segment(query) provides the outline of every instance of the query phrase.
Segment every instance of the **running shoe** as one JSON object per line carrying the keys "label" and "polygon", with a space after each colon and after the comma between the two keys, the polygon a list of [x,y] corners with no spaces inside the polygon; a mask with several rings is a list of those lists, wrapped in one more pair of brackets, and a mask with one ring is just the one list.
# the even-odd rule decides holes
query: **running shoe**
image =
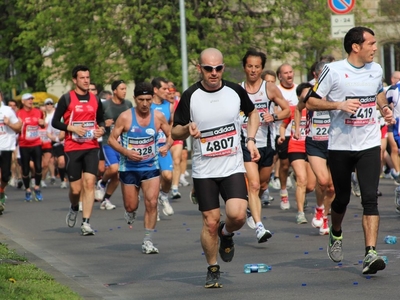
{"label": "running shoe", "polygon": [[220,239],[219,252],[221,258],[224,262],[228,262],[232,261],[234,254],[234,243],[232,238],[235,234],[233,232],[230,236],[226,236],[222,234],[222,230],[225,224],[225,222],[220,220],[220,224],[218,230],[218,234]]}
{"label": "running shoe", "polygon": [[17,184],[17,188],[20,189],[22,188],[23,184],[23,183],[22,179],[18,179]]}
{"label": "running shoe", "polygon": [[2,203],[0,203],[0,215],[2,215],[4,210],[5,210],[4,204]]}
{"label": "running shoe", "polygon": [[251,214],[251,212],[249,208],[247,208],[246,213],[246,224],[247,224],[249,228],[254,229],[256,229],[256,225],[253,218]]}
{"label": "running shoe", "polygon": [[60,188],[63,189],[67,189],[68,185],[67,182],[64,181],[60,184]]}
{"label": "running shoe", "polygon": [[96,185],[95,194],[95,198],[96,200],[100,200],[100,201],[104,198],[106,187],[106,186],[103,187],[101,183],[101,180],[99,180]]}
{"label": "running shoe", "polygon": [[177,190],[179,189],[172,189],[171,195],[172,193],[172,199],[180,199],[181,197],[181,195],[179,191]]}
{"label": "running shoe", "polygon": [[83,222],[81,225],[81,235],[85,236],[94,235],[95,235],[95,233],[93,229],[92,229],[90,224],[86,222]]}
{"label": "running shoe", "polygon": [[324,208],[320,208],[316,207],[315,210],[314,216],[312,220],[312,226],[315,228],[319,228],[324,225],[323,224],[324,220],[323,221],[324,213]]}
{"label": "running shoe", "polygon": [[278,190],[281,188],[280,181],[278,177],[271,179],[269,183],[269,187],[273,189]]}
{"label": "running shoe", "polygon": [[190,175],[188,171],[186,170],[184,173],[185,178],[186,177]]}
{"label": "running shoe", "polygon": [[383,194],[382,193],[378,188],[377,193],[377,197],[381,197]]}
{"label": "running shoe", "polygon": [[11,186],[15,187],[17,182],[15,178],[13,177],[9,180],[8,185]]}
{"label": "running shoe", "polygon": [[183,175],[181,175],[179,180],[179,184],[182,186],[189,186],[190,184]]}
{"label": "running shoe", "polygon": [[189,199],[191,200],[193,204],[197,205],[198,203],[196,195],[194,188],[193,188],[190,193],[189,195]]}
{"label": "running shoe", "polygon": [[56,178],[55,177],[51,177],[50,180],[50,184],[53,185],[55,184],[56,180]]}
{"label": "running shoe", "polygon": [[136,218],[136,211],[130,212],[125,211],[124,216],[125,219],[128,225],[129,225],[133,224]]}
{"label": "running shoe", "polygon": [[281,200],[280,206],[281,210],[289,210],[290,208],[290,203],[289,201],[288,194],[280,194]]}
{"label": "running shoe", "polygon": [[327,217],[323,217],[323,224],[319,229],[319,234],[322,235],[328,235],[329,233],[329,222]]}
{"label": "running shoe", "polygon": [[71,228],[75,226],[76,222],[77,214],[78,216],[78,211],[75,211],[70,207],[69,211],[66,217],[66,222],[67,226]]}
{"label": "running shoe", "polygon": [[272,203],[269,203],[274,200],[274,198],[270,196],[269,190],[267,190],[269,189],[265,190],[261,196],[260,200],[263,206],[264,205],[268,206]]}
{"label": "running shoe", "polygon": [[365,257],[363,261],[363,269],[362,273],[365,274],[375,274],[378,272],[376,271],[384,270],[386,266],[386,265],[382,257],[378,256],[376,251],[374,250],[369,250],[368,254]]}
{"label": "running shoe", "polygon": [[270,231],[265,229],[263,226],[259,226],[256,231],[256,235],[258,242],[259,243],[261,243],[268,242],[266,241],[272,237],[272,235]]}
{"label": "running shoe", "polygon": [[174,211],[172,207],[169,202],[168,198],[166,196],[165,198],[161,196],[161,193],[160,193],[158,198],[158,202],[162,207],[163,208],[162,210],[165,216],[170,216],[174,214]]}
{"label": "running shoe", "polygon": [[43,188],[47,188],[47,185],[44,180],[41,180],[40,186]]}
{"label": "running shoe", "polygon": [[397,185],[400,184],[400,174],[395,171],[395,169],[391,169],[390,173],[391,177],[395,180],[395,182]]}
{"label": "running shoe", "polygon": [[147,240],[142,243],[142,252],[145,254],[158,254],[159,252],[159,250],[155,247],[151,241]]}
{"label": "running shoe", "polygon": [[43,197],[40,190],[34,190],[34,195],[35,201],[43,201]]}
{"label": "running shoe", "polygon": [[79,211],[82,212],[83,210],[83,206],[82,202],[79,202]]}
{"label": "running shoe", "polygon": [[352,181],[351,183],[352,189],[353,196],[354,194],[356,197],[360,197],[361,195],[360,188],[358,182],[354,181]]}
{"label": "running shoe", "polygon": [[116,208],[116,205],[113,204],[109,201],[111,200],[106,199],[102,201],[100,207],[101,210],[112,210]]}
{"label": "running shoe", "polygon": [[296,220],[297,224],[304,224],[308,223],[308,222],[305,216],[304,212],[298,212],[296,216]]}
{"label": "running shoe", "polygon": [[293,188],[294,186],[293,181],[296,182],[294,181],[296,180],[292,180],[293,172],[289,174],[287,178],[287,182],[286,183],[287,189]]}
{"label": "running shoe", "polygon": [[337,237],[333,236],[331,228],[330,227],[329,240],[329,241],[327,249],[327,253],[330,259],[335,262],[339,262],[343,260],[342,243],[343,236]]}
{"label": "running shoe", "polygon": [[220,266],[218,265],[213,265],[208,267],[207,275],[206,279],[205,288],[222,288],[223,286],[223,285],[219,283],[220,275]]}
{"label": "running shoe", "polygon": [[31,202],[32,200],[32,193],[30,192],[26,192],[25,195],[25,201],[27,202]]}
{"label": "running shoe", "polygon": [[0,204],[3,204],[4,205],[6,201],[7,197],[5,193],[3,192],[4,193],[0,193]]}

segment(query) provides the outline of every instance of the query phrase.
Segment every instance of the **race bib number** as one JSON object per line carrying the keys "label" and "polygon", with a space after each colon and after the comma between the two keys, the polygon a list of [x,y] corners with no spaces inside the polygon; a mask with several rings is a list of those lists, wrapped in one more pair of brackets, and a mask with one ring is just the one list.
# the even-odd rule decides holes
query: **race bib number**
{"label": "race bib number", "polygon": [[[305,140],[306,136],[306,122],[307,124],[305,117],[302,117],[300,121],[299,129],[300,131],[300,135],[298,140]],[[295,127],[295,123],[293,119],[292,122],[292,134],[291,138],[294,139]]]}
{"label": "race bib number", "polygon": [[312,119],[311,134],[313,140],[318,141],[325,141],[329,139],[329,135],[328,133],[330,125],[330,120],[329,113],[327,112],[314,112],[314,115]]}
{"label": "race bib number", "polygon": [[208,157],[225,156],[233,154],[237,152],[239,145],[239,140],[237,130],[234,124],[231,124],[211,129],[201,131],[200,145],[201,147],[201,154]]}
{"label": "race bib number", "polygon": [[[352,126],[362,126],[371,124],[375,124],[377,122],[376,117],[376,96],[361,96],[357,98],[361,104],[361,105],[356,112],[357,113],[351,114],[349,118],[345,118],[345,124]],[[351,97],[346,97],[346,100],[352,99],[356,98],[353,96]]]}
{"label": "race bib number", "polygon": [[155,143],[154,137],[133,138],[129,137],[128,140],[127,149],[129,150],[133,150],[139,153],[143,160],[147,160],[155,157],[156,152]]}
{"label": "race bib number", "polygon": [[52,141],[47,137],[47,129],[44,129],[40,128],[39,131],[39,136],[42,142],[43,143],[47,143]]}
{"label": "race bib number", "polygon": [[[256,103],[254,104],[257,111],[259,115],[259,126],[261,126],[266,123],[265,122],[264,119],[264,115],[265,113],[269,113],[268,104],[267,102],[263,102],[259,103]],[[242,128],[247,128],[248,118],[243,112],[241,112],[242,124]]]}
{"label": "race bib number", "polygon": [[0,119],[0,135],[2,135],[6,134],[6,125],[4,123],[4,119]]}
{"label": "race bib number", "polygon": [[77,122],[72,122],[71,126],[82,126],[83,123],[83,127],[86,131],[86,133],[82,136],[77,135],[79,134],[73,133],[72,134],[72,139],[77,142],[82,143],[87,142],[93,139],[94,139],[95,121],[75,121]]}
{"label": "race bib number", "polygon": [[30,140],[35,139],[39,137],[39,126],[28,125],[27,127],[26,125],[26,135],[25,135],[27,140]]}

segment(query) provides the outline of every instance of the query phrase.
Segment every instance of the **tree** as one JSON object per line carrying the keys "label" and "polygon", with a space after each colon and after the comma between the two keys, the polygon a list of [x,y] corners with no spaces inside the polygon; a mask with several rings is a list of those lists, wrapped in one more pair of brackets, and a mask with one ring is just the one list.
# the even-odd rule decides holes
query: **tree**
{"label": "tree", "polygon": [[[35,49],[35,54],[31,59],[23,55],[17,58],[29,62],[29,66],[33,65],[39,79],[48,82],[59,79],[69,82],[71,77],[70,72],[75,64],[84,64],[90,66],[92,79],[97,83],[108,83],[117,78],[128,80],[142,81],[157,76],[165,76],[180,85],[181,79],[179,4],[178,0],[169,0],[149,1],[143,0],[61,1],[13,0],[17,9],[24,13],[22,21],[17,22],[19,29],[13,38],[17,46],[28,50]],[[248,47],[254,47],[268,53],[269,58],[280,59],[290,56],[301,68],[308,67],[317,59],[319,54],[329,51],[336,42],[329,39],[329,20],[326,0],[206,0],[185,1],[188,56],[191,66],[196,65],[200,51],[208,47],[215,47],[221,50],[225,57],[225,62],[231,71],[226,75],[228,79],[243,77],[241,69],[241,58]],[[38,67],[32,62],[39,63],[36,51],[47,47],[55,51]],[[193,75],[192,81],[198,79]]]}

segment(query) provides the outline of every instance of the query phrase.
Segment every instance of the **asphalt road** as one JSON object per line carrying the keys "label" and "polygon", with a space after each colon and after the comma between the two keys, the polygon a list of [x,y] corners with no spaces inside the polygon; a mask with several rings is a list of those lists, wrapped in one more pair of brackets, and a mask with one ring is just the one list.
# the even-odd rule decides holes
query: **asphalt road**
{"label": "asphalt road", "polygon": [[[137,220],[130,229],[123,217],[124,212],[120,188],[111,200],[118,207],[111,211],[100,210],[97,202],[91,218],[92,227],[96,230],[96,235],[84,237],[79,234],[79,225],[71,229],[66,226],[65,219],[69,204],[66,190],[61,190],[58,184],[42,190],[45,201],[29,203],[23,202],[24,192],[11,187],[7,192],[8,198],[6,210],[0,218],[0,242],[6,243],[19,253],[27,256],[29,260],[53,275],[61,283],[69,286],[85,299],[202,299],[210,297],[217,299],[257,299],[261,297],[271,299],[378,299],[397,299],[400,279],[400,242],[394,245],[385,244],[383,240],[386,235],[399,235],[400,215],[395,213],[393,197],[395,185],[392,180],[382,179],[380,186],[383,196],[378,199],[381,217],[380,230],[377,249],[379,254],[387,256],[388,264],[385,270],[369,277],[361,274],[364,251],[364,242],[361,224],[362,211],[359,198],[352,196],[343,225],[343,235],[344,261],[340,264],[330,261],[326,254],[327,236],[320,236],[311,224],[315,196],[311,193],[307,196],[309,207],[305,213],[310,223],[298,226],[295,221],[294,190],[288,190],[292,208],[288,211],[279,210],[279,201],[275,200],[271,206],[262,208],[263,222],[274,234],[267,243],[257,244],[254,231],[245,226],[235,234],[236,252],[232,262],[224,263],[220,258],[222,289],[204,289],[207,266],[199,241],[202,220],[196,206],[189,201],[189,187],[181,187],[182,199],[171,202],[176,213],[169,217],[162,216],[153,239],[161,254],[147,255],[141,253],[141,243],[144,235],[143,226],[143,202],[139,207]],[[265,263],[273,267],[269,273],[245,274],[242,267],[247,263]],[[277,200],[278,191],[270,191]]]}

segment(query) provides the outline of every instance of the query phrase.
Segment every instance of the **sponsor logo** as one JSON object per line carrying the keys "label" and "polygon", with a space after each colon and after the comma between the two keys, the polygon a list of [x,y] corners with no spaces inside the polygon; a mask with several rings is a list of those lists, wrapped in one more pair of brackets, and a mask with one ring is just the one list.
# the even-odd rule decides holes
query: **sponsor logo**
{"label": "sponsor logo", "polygon": [[148,137],[150,138],[134,139],[130,138],[129,140],[129,144],[132,145],[141,145],[150,143],[154,141],[154,138],[152,137]]}
{"label": "sponsor logo", "polygon": [[155,134],[155,130],[151,128],[147,128],[145,132],[150,135],[154,135]]}

